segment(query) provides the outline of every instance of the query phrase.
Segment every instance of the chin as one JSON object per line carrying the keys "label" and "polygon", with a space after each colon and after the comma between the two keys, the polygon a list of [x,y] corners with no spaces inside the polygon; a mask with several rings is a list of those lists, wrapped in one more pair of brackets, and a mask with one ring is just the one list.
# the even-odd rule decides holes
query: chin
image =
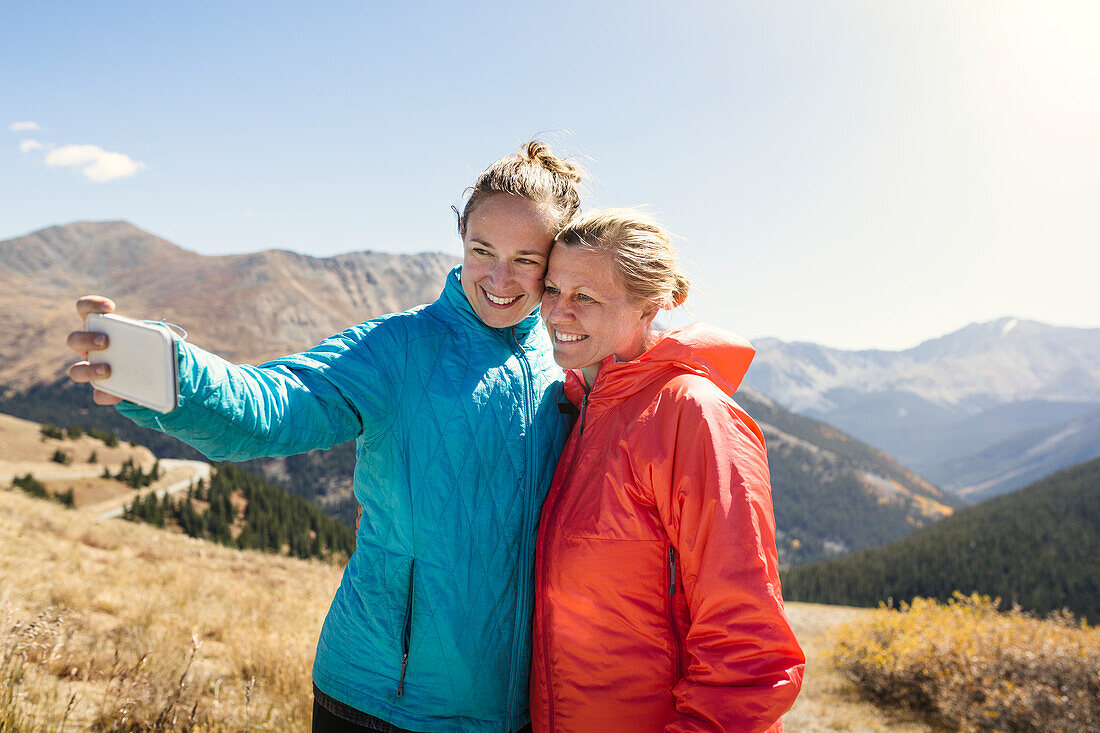
{"label": "chin", "polygon": [[486,325],[495,328],[509,328],[516,325],[528,315],[520,310],[503,312],[490,310],[478,314]]}
{"label": "chin", "polygon": [[585,366],[575,358],[570,358],[559,353],[558,349],[555,347],[554,354],[554,360],[562,369],[579,369]]}

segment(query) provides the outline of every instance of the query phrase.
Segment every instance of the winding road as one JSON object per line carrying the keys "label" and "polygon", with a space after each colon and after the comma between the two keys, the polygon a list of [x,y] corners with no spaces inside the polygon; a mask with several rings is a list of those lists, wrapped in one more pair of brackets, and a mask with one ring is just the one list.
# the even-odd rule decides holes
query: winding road
{"label": "winding road", "polygon": [[139,491],[131,492],[91,505],[83,507],[82,511],[94,514],[100,519],[120,518],[128,506],[137,498],[142,498],[154,492],[160,499],[184,492],[201,479],[208,482],[211,476],[211,464],[202,461],[175,459],[161,459],[162,478],[150,486]]}

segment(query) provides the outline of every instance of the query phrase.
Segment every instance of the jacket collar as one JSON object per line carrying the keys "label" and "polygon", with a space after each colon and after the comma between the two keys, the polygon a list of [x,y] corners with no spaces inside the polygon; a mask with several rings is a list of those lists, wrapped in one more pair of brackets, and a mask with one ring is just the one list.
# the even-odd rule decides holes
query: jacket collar
{"label": "jacket collar", "polygon": [[452,269],[448,275],[442,292],[438,301],[456,314],[458,320],[469,327],[498,334],[509,339],[514,330],[516,340],[523,342],[533,330],[540,326],[540,320],[538,308],[513,327],[505,328],[493,328],[484,323],[470,304],[461,283],[461,264]]}
{"label": "jacket collar", "polygon": [[[705,377],[714,383],[728,396],[736,391],[756,352],[749,342],[741,337],[723,330],[700,323],[694,323],[683,327],[662,333],[655,345],[633,360],[620,363],[611,355],[602,362],[597,377],[589,393],[590,401],[595,399],[617,401],[637,392],[655,380],[666,381],[676,375],[687,373]],[[579,405],[585,397],[583,378],[579,370],[567,370],[566,393],[570,400]]]}

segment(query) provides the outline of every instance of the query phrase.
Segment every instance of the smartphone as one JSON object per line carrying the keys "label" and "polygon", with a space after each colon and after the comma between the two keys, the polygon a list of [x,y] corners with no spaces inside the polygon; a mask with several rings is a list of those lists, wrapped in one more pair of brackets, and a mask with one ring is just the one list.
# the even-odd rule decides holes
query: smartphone
{"label": "smartphone", "polygon": [[89,363],[108,363],[112,369],[109,377],[92,381],[94,388],[162,413],[168,413],[176,407],[178,396],[177,358],[173,332],[165,325],[136,320],[112,314],[89,314],[86,318],[86,331],[106,334],[108,338],[107,349],[89,352]]}

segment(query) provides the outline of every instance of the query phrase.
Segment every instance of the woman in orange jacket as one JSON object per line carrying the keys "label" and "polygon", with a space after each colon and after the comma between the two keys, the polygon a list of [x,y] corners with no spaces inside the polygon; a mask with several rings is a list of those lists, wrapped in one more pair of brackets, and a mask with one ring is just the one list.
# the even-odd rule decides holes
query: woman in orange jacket
{"label": "woman in orange jacket", "polygon": [[583,214],[558,235],[551,253],[542,310],[558,363],[567,370],[566,392],[580,411],[541,513],[536,556],[536,600],[531,691],[533,730],[578,733],[593,731],[781,731],[780,716],[790,708],[801,686],[805,658],[785,615],[780,589],[768,466],[763,436],[755,423],[731,398],[755,353],[748,343],[734,335],[699,324],[659,334],[650,328],[657,311],[676,307],[685,299],[689,285],[677,268],[667,232],[645,213],[621,208]]}

